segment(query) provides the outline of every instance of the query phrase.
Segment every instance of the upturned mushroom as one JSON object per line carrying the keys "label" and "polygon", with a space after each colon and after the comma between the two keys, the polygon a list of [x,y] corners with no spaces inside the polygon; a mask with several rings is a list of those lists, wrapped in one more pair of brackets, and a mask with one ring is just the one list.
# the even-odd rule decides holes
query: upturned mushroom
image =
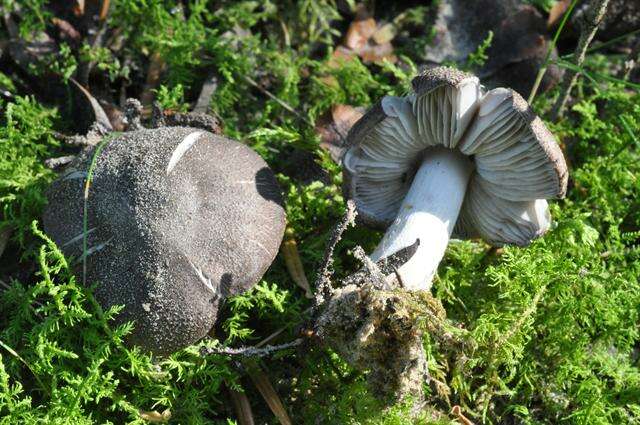
{"label": "upturned mushroom", "polygon": [[[125,305],[117,320],[136,322],[130,342],[156,354],[166,355],[193,343],[206,335],[215,323],[219,302],[228,296],[248,290],[260,279],[277,254],[284,231],[285,217],[279,188],[273,173],[259,155],[239,142],[194,127],[165,127],[154,129],[138,129],[112,138],[98,154],[93,148],[79,155],[53,184],[48,192],[49,203],[43,218],[45,230],[66,254],[76,258],[80,275],[80,263],[86,260],[86,280],[88,284],[97,283],[94,294],[103,308]],[[87,201],[86,229],[83,223],[84,187],[90,165],[96,154],[95,167]]]}
{"label": "upturned mushroom", "polygon": [[413,91],[405,97],[386,96],[357,122],[349,133],[343,158],[344,190],[347,197],[355,201],[361,221],[387,231],[370,258],[377,262],[419,242],[414,255],[386,278],[390,283],[395,281],[408,290],[428,290],[453,232],[460,237],[480,237],[494,246],[509,244],[524,246],[550,229],[550,216],[546,199],[565,196],[568,175],[564,157],[553,136],[520,95],[511,89],[499,88],[485,92],[477,77],[447,67],[438,67],[426,71],[412,80]]}

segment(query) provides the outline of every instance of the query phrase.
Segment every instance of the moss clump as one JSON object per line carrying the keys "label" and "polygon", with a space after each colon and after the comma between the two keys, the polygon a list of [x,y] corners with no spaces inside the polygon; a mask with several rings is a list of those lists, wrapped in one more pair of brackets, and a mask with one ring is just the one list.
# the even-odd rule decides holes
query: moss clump
{"label": "moss clump", "polygon": [[424,331],[435,332],[442,328],[436,323],[444,321],[445,312],[440,302],[427,293],[408,291],[402,289],[388,290],[379,290],[366,281],[363,285],[350,284],[337,290],[326,304],[325,309],[316,323],[316,332],[324,342],[340,354],[349,364],[357,369],[368,371],[367,380],[371,389],[377,397],[389,401],[398,401],[410,396],[418,400],[423,399],[423,386],[427,377],[426,359],[422,341]]}

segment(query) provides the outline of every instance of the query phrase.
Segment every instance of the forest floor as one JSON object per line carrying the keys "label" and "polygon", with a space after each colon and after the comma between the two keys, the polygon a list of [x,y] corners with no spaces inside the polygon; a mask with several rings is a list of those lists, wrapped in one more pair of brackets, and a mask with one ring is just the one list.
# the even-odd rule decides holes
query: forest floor
{"label": "forest floor", "polygon": [[[427,404],[417,414],[410,402],[383,408],[366,386],[366,374],[353,370],[331,349],[308,344],[250,362],[223,355],[200,355],[203,342],[162,359],[122,344],[132,325],[113,325],[114,311],[101,312],[88,289],[79,284],[63,254],[43,232],[40,218],[46,202],[45,191],[57,174],[44,164],[48,158],[77,154],[78,148],[65,144],[63,135],[84,134],[95,117],[87,96],[76,88],[75,80],[99,100],[115,129],[122,126],[121,110],[127,97],[139,98],[147,108],[154,99],[169,111],[207,110],[221,118],[224,135],[252,146],[274,170],[284,193],[289,239],[294,239],[308,280],[314,282],[330,232],[344,214],[341,168],[331,157],[353,118],[385,95],[404,95],[439,37],[435,22],[439,5],[401,5],[385,0],[359,9],[350,1],[317,0],[283,1],[132,0],[48,2],[44,0],[4,1],[0,43],[0,257],[0,424],[43,423],[238,423],[229,391],[245,391],[257,423],[279,423],[254,381],[256,374],[274,386],[269,397],[279,399],[293,423],[333,424],[478,423],[616,424],[640,422],[640,99],[635,71],[624,72],[637,33],[595,40],[563,117],[552,121],[552,108],[560,92],[552,74],[566,68],[579,33],[570,19],[558,42],[558,54],[551,57],[550,75],[532,105],[558,139],[569,164],[570,181],[566,199],[550,201],[553,229],[528,247],[493,248],[478,239],[450,243],[431,290],[445,310],[447,326],[457,331],[450,344],[426,334],[424,342],[430,379],[425,385]],[[272,344],[294,340],[307,320],[310,301],[292,279],[280,254],[258,286],[224,304],[214,333],[219,343],[232,347],[254,344],[282,329]],[[348,275],[360,267],[351,250],[358,245],[371,252],[382,233],[358,226],[348,229],[336,250],[334,268],[338,277]],[[472,51],[444,63],[479,73],[486,72],[504,41],[489,26]],[[492,82],[518,80],[525,99],[534,79],[520,69],[515,77],[507,71],[491,73]],[[532,1],[526,12],[546,21],[557,1]],[[541,61],[559,23],[534,34],[543,38]]]}

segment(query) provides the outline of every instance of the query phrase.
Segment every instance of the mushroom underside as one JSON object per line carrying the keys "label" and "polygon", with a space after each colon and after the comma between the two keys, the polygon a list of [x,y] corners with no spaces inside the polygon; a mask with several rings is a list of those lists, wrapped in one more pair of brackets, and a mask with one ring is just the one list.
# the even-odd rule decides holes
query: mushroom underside
{"label": "mushroom underside", "polygon": [[479,236],[494,245],[515,244],[523,247],[549,229],[550,219],[546,198],[560,196],[567,179],[559,169],[565,164],[550,133],[517,94],[508,89],[494,89],[482,95],[476,79],[466,79],[456,85],[443,84],[425,93],[414,93],[403,98],[387,97],[382,101],[375,125],[351,144],[343,159],[349,196],[353,197],[361,215],[366,220],[388,226],[385,235],[371,257],[375,262],[419,241],[420,245],[414,256],[398,270],[397,276],[406,288],[427,290],[454,229],[462,236]]}

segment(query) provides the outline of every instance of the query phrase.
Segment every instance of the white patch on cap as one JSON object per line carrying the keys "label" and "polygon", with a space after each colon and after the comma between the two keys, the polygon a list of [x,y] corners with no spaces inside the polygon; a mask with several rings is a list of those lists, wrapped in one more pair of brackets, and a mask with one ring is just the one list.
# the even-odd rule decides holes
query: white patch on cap
{"label": "white patch on cap", "polygon": [[198,267],[189,260],[188,261],[192,268],[195,272],[198,278],[211,292],[217,296],[218,294],[212,283],[211,279],[207,277],[204,273],[201,268]]}
{"label": "white patch on cap", "polygon": [[180,160],[183,156],[193,145],[204,132],[198,131],[189,134],[180,142],[173,152],[166,169],[166,174],[169,175],[170,173]]}
{"label": "white patch on cap", "polygon": [[151,307],[150,303],[142,303],[142,307],[146,312],[150,312]]}
{"label": "white patch on cap", "polygon": [[[60,246],[60,247],[64,247],[75,243],[83,239],[83,236],[86,234],[83,232],[75,236]],[[88,235],[97,229],[97,227],[93,227],[93,228],[87,230],[86,235]]]}
{"label": "white patch on cap", "polygon": [[87,249],[86,252],[77,259],[76,262],[80,262],[81,261],[85,258],[95,253],[100,251],[106,247],[111,241],[114,238],[112,237],[106,241],[93,246]]}

